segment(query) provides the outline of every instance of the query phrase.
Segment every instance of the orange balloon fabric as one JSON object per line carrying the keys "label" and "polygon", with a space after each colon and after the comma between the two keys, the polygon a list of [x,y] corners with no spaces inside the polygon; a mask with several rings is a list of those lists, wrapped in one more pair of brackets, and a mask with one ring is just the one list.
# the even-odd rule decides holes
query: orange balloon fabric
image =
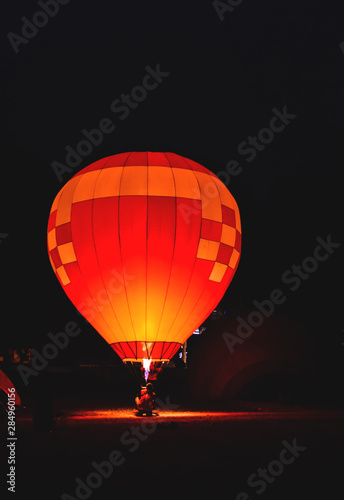
{"label": "orange balloon fabric", "polygon": [[62,188],[53,202],[48,223],[48,252],[52,267],[66,294],[81,313],[125,361],[148,359],[168,361],[183,343],[208,316],[220,301],[232,279],[239,262],[241,247],[241,227],[238,207],[233,197],[217,176],[196,162],[173,153],[133,152],[119,154],[99,160],[80,171]]}

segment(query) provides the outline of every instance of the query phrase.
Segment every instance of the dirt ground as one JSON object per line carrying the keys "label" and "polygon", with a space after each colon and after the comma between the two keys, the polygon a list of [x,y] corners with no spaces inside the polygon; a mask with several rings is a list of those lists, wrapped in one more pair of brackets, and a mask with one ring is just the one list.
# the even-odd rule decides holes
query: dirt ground
{"label": "dirt ground", "polygon": [[[96,403],[85,406],[68,401],[58,409],[53,430],[49,432],[37,432],[33,426],[30,409],[18,409],[17,416],[16,465],[16,494],[11,498],[78,499],[111,499],[121,496],[147,498],[171,494],[181,498],[189,498],[197,492],[231,500],[244,500],[262,498],[297,500],[316,497],[324,499],[342,498],[341,478],[343,469],[344,421],[344,410],[324,409],[311,409],[254,403],[242,403],[231,408],[208,408],[176,402],[167,397],[160,400],[160,407],[153,417],[136,417],[131,404],[111,405]],[[6,435],[6,425],[2,421],[1,428]],[[2,469],[2,485],[6,482]]]}

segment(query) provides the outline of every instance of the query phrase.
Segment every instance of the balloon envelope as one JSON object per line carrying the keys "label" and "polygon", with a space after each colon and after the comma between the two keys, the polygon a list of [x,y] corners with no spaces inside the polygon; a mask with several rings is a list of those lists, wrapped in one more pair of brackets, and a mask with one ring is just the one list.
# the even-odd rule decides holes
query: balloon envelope
{"label": "balloon envelope", "polygon": [[80,171],[64,185],[53,202],[48,223],[48,251],[52,267],[64,291],[77,308],[119,355],[125,361],[140,361],[144,359],[155,361],[168,361],[186,340],[209,315],[221,299],[233,277],[239,262],[241,246],[241,229],[239,211],[234,198],[217,176],[196,162],[172,153],[134,152],[118,154],[99,160]]}

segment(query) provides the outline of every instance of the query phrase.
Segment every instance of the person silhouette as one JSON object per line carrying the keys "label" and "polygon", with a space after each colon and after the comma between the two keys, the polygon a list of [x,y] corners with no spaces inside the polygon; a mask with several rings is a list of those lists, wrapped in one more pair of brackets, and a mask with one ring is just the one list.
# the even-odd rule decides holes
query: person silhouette
{"label": "person silhouette", "polygon": [[136,407],[138,411],[137,414],[139,416],[143,416],[143,413],[150,417],[152,414],[152,410],[156,409],[155,399],[156,395],[153,390],[153,385],[149,382],[146,386],[141,388],[140,395],[135,398]]}

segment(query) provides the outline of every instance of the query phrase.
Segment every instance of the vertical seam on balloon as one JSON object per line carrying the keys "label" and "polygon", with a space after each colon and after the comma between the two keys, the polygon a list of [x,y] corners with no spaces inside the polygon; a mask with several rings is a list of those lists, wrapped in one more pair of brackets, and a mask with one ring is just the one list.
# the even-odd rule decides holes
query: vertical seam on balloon
{"label": "vertical seam on balloon", "polygon": [[[101,277],[101,280],[103,284],[103,289],[105,290],[108,297],[109,298],[107,290],[105,286],[105,285],[102,274],[101,274],[96,248],[94,236],[94,229],[93,225],[94,219],[93,214],[94,198],[95,186],[94,184],[92,199],[90,200],[91,202],[91,231],[94,250],[95,255],[99,273]],[[112,334],[112,330],[109,324],[102,314],[100,310],[99,311],[99,312],[103,320],[107,325]],[[99,177],[101,169],[99,169],[97,180]]]}
{"label": "vertical seam on balloon", "polygon": [[157,340],[165,308],[168,294],[171,277],[172,270],[173,266],[175,250],[176,237],[177,227],[177,206],[176,185],[175,177],[174,175],[172,166],[170,161],[166,155],[167,154],[163,153],[169,164],[172,174],[174,184],[175,188],[175,219],[174,232],[173,251],[171,260],[169,276],[166,290],[165,297],[159,322],[156,335],[156,340]]}
{"label": "vertical seam on balloon", "polygon": [[149,359],[151,359],[153,354],[156,342],[154,341],[153,340],[153,344],[150,350],[149,355]]}
{"label": "vertical seam on balloon", "polygon": [[164,349],[165,345],[165,341],[162,341],[162,345],[161,350],[160,358],[164,357],[163,356]]}
{"label": "vertical seam on balloon", "polygon": [[[95,253],[100,276],[109,301],[110,306],[118,324],[120,329],[122,332],[126,342],[128,340],[127,339],[122,327],[118,319],[112,304],[107,288],[106,288],[104,279],[99,263],[97,251],[96,244],[94,236],[94,209],[93,211],[94,203],[94,194],[96,190],[96,187],[100,177],[101,172],[103,168],[99,169],[99,173],[94,186],[92,202],[91,221],[92,219],[92,236]],[[109,325],[110,330],[113,331],[112,329]],[[115,337],[115,332],[113,332],[113,333]]]}
{"label": "vertical seam on balloon", "polygon": [[149,184],[148,177],[149,179],[149,161],[148,150],[147,153],[147,206],[146,227],[146,291],[145,322],[145,340],[147,343],[148,329],[147,320],[148,320],[147,316],[148,300],[148,236],[149,238],[148,231],[148,210],[149,198],[148,194]]}
{"label": "vertical seam on balloon", "polygon": [[147,184],[146,205],[146,276],[145,297],[145,329],[144,338],[146,343],[147,341],[147,315],[148,295],[148,228],[149,198],[148,194],[149,184],[149,172],[148,155],[148,151],[147,154]]}
{"label": "vertical seam on balloon", "polygon": [[[178,338],[180,334],[181,330],[183,330],[184,326],[188,321],[193,311],[189,313],[183,324],[180,328],[176,334],[175,338]],[[199,296],[199,297],[194,305],[193,310],[197,307],[197,305],[201,299],[207,287],[208,283],[207,281],[202,291]],[[215,186],[218,192],[220,201],[221,203],[221,198],[220,193],[215,181],[209,175],[209,177]],[[191,165],[190,166],[192,169]],[[209,276],[208,279],[209,281]],[[220,301],[222,298],[221,296],[221,298]]]}
{"label": "vertical seam on balloon", "polygon": [[[167,333],[168,334],[173,326],[179,314],[181,308],[184,302],[187,295],[192,278],[194,269],[196,264],[197,254],[196,254],[193,266],[192,272],[191,272],[189,281],[187,286],[182,300],[180,304],[173,320],[170,325],[170,327]],[[197,183],[199,187],[200,193],[201,195],[201,188],[197,177],[191,165],[190,166],[184,157],[183,158],[184,160],[193,173],[195,177]],[[176,333],[171,340],[170,338],[170,342],[175,342],[174,338],[178,335]],[[200,222],[199,234],[199,238],[200,238],[201,230],[201,224]],[[201,199],[201,204],[202,202],[202,197]]]}
{"label": "vertical seam on balloon", "polygon": [[[128,341],[126,341],[127,346],[128,346],[132,353],[133,353],[134,357],[138,357],[137,356],[135,351],[136,351],[136,348],[134,352]],[[134,342],[135,346],[136,347],[136,342]]]}
{"label": "vertical seam on balloon", "polygon": [[128,153],[128,155],[126,159],[123,164],[123,167],[122,172],[120,177],[119,188],[119,194],[118,217],[118,228],[119,248],[121,261],[121,265],[123,277],[123,285],[125,290],[125,294],[128,308],[129,315],[132,327],[134,333],[135,341],[137,341],[136,334],[133,323],[132,318],[128,297],[125,276],[125,271],[123,265],[123,261],[121,244],[120,229],[120,212],[121,202],[120,204],[121,198],[121,185],[125,167],[127,162],[128,161],[131,154],[132,153]]}
{"label": "vertical seam on balloon", "polygon": [[[187,318],[183,323],[183,324],[176,333],[171,341],[176,342],[176,339],[178,339],[180,332],[190,317],[192,313],[190,313]],[[185,157],[184,159],[185,161],[191,170],[194,174],[197,182],[198,183],[201,195],[201,205],[202,203],[202,193],[200,184],[193,168],[191,164],[190,165]],[[192,278],[193,272],[192,272],[186,291],[184,295],[183,300],[178,311],[178,313],[185,299],[188,292],[189,288]],[[194,309],[199,301],[203,294],[207,284],[206,284],[199,297],[195,304]],[[202,221],[202,217],[201,215],[201,220],[199,238],[199,240],[201,235]],[[193,271],[194,269],[196,264],[197,256],[196,257],[194,262]],[[215,184],[214,180],[212,182]]]}
{"label": "vertical seam on balloon", "polygon": [[165,342],[166,346],[165,345],[161,355],[162,359],[166,354],[167,356],[168,351],[170,350],[171,346],[174,343],[172,342]]}
{"label": "vertical seam on balloon", "polygon": [[[88,292],[88,294],[90,298],[94,303],[99,315],[101,316],[101,314],[97,304],[93,297],[87,284],[83,276],[79,263],[78,258],[77,258],[76,262],[75,260],[77,266],[78,266],[80,278],[84,284],[84,285]],[[79,180],[75,186],[73,193],[74,195],[74,192],[78,184],[82,178],[81,174]],[[73,238],[72,223],[71,225],[71,235],[72,241],[73,243]],[[57,206],[57,210],[58,210],[60,201],[62,196],[60,196]],[[73,202],[71,202],[71,213],[72,215]],[[93,326],[92,321],[88,321],[86,317],[85,319]],[[97,320],[96,319],[95,324],[99,324]],[[74,306],[78,309],[79,311],[78,306]],[[100,329],[98,325],[97,331],[99,329]],[[71,218],[71,223],[72,221],[72,216]],[[81,312],[80,313],[83,315]]]}
{"label": "vertical seam on balloon", "polygon": [[[163,341],[163,345],[161,353],[161,357],[162,359],[165,354],[167,350],[169,345],[168,342]],[[167,347],[164,345],[167,344]]]}

